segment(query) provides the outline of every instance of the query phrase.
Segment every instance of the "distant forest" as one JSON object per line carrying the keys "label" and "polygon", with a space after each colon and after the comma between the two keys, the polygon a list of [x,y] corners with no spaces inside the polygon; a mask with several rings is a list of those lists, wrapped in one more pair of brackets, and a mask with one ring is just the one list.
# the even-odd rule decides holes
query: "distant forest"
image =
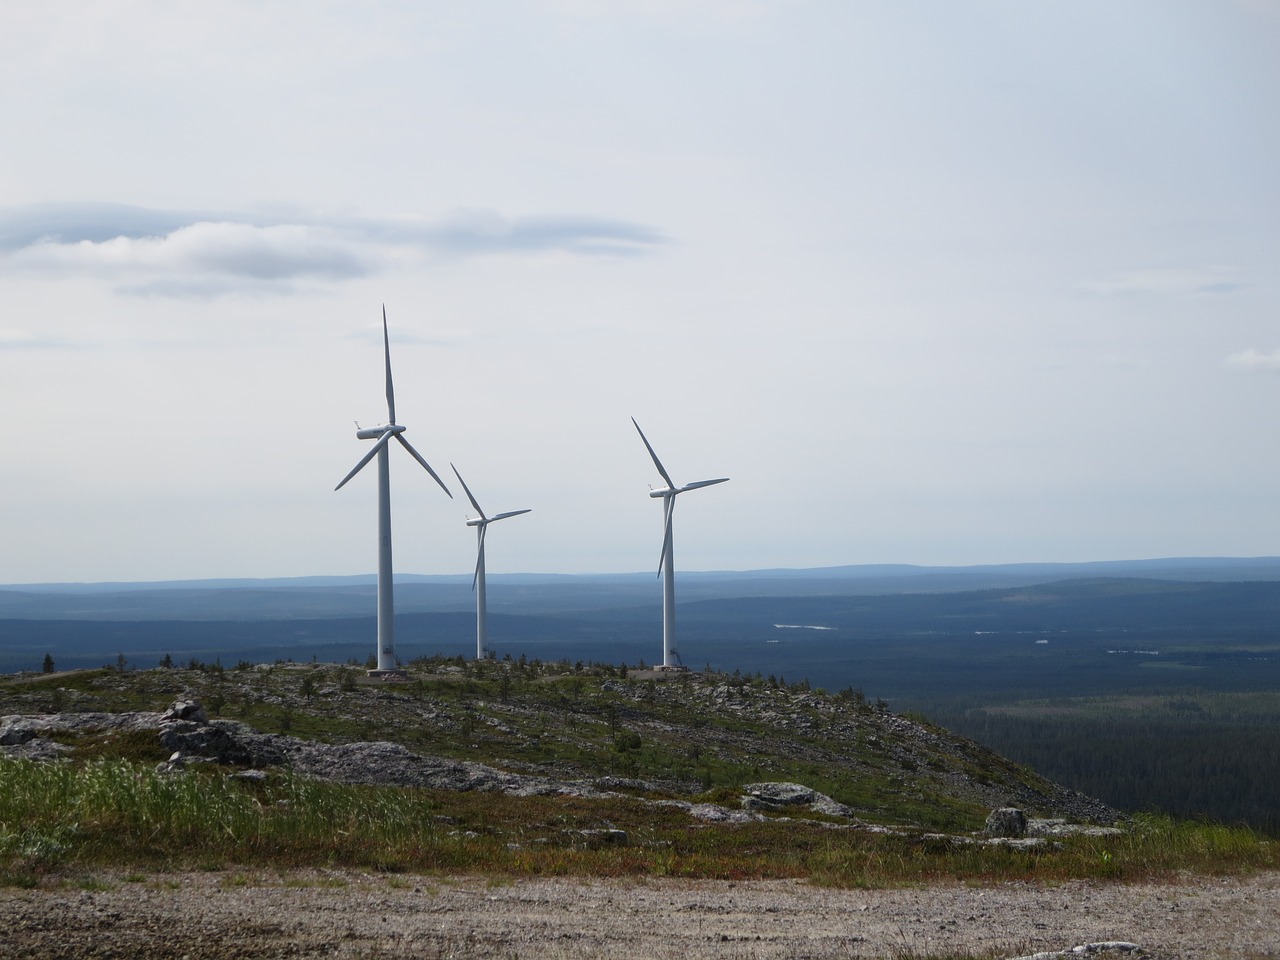
{"label": "distant forest", "polygon": [[935,722],[983,744],[1051,778],[1128,811],[1156,810],[1187,818],[1207,817],[1229,823],[1245,823],[1272,835],[1280,835],[1280,803],[1276,788],[1280,781],[1280,695],[1183,694],[1171,697],[1118,697],[1085,704],[1055,703],[1046,705],[960,710],[942,705],[928,712]]}

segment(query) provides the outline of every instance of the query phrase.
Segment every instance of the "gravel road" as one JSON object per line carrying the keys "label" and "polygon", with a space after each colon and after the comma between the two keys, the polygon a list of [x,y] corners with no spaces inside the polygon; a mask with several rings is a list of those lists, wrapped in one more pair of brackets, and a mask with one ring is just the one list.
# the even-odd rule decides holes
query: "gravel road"
{"label": "gravel road", "polygon": [[944,884],[903,890],[827,890],[797,882],[502,880],[313,871],[282,873],[226,872],[146,875],[84,874],[48,890],[0,889],[0,956],[10,960],[113,958],[133,960],[243,960],[280,957],[377,958],[664,958],[896,958],[939,956],[1009,958],[1108,941],[1133,942],[1155,960],[1280,958],[1280,873],[1243,878],[1191,878],[1169,885],[1013,884],[985,887]]}

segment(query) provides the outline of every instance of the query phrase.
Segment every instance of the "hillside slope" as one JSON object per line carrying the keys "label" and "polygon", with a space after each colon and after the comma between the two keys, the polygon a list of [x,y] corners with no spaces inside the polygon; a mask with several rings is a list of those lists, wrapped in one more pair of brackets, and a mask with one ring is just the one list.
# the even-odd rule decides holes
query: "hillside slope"
{"label": "hillside slope", "polygon": [[[352,666],[280,664],[137,671],[96,670],[46,676],[25,675],[0,679],[0,715],[165,710],[175,699],[199,699],[213,718],[239,721],[259,731],[339,744],[385,740],[420,755],[481,763],[502,770],[562,783],[585,783],[652,797],[698,798],[737,806],[747,783],[799,782],[848,807],[849,816],[869,823],[904,825],[940,830],[977,830],[992,807],[1018,806],[1037,816],[1110,823],[1117,813],[943,729],[891,713],[883,703],[870,703],[853,690],[832,694],[758,677],[680,671],[668,673],[593,665],[515,661],[481,663],[437,658],[413,663],[401,682],[374,681]],[[100,738],[68,747],[82,751],[133,751],[142,759],[168,756],[158,741]]]}

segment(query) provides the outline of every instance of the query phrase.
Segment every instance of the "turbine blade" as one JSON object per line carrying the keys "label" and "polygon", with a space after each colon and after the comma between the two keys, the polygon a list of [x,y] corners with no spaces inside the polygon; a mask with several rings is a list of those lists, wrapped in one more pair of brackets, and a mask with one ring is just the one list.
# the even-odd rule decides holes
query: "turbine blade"
{"label": "turbine blade", "polygon": [[682,492],[725,482],[731,478],[719,478],[692,482],[681,487],[678,492]]}
{"label": "turbine blade", "polygon": [[491,522],[531,512],[531,508],[526,508],[526,509],[504,512],[489,518]]}
{"label": "turbine blade", "polygon": [[411,454],[439,485],[452,500],[453,496],[441,479],[419,453],[404,439],[403,434],[397,433],[396,438],[407,451]]}
{"label": "turbine blade", "polygon": [[658,576],[662,575],[672,540],[672,519],[675,502],[674,494],[664,498],[665,527],[663,544],[658,571]]}
{"label": "turbine blade", "polygon": [[388,415],[389,423],[393,425],[396,423],[395,414],[394,393],[389,351],[389,337],[385,307],[384,303],[383,309],[385,370],[386,384],[386,396],[388,407]]}
{"label": "turbine blade", "polygon": [[639,426],[634,417],[632,417],[632,421],[641,437],[657,469],[669,488],[674,489],[676,486],[663,466],[652,447]]}
{"label": "turbine blade", "polygon": [[393,434],[388,430],[376,441],[374,445],[367,453],[334,489],[336,490],[340,489],[366,465],[367,465],[388,442]]}
{"label": "turbine blade", "polygon": [[450,465],[462,486],[469,500],[479,516],[483,521],[488,519],[481,508],[470,490],[461,476],[455,465],[451,463]]}

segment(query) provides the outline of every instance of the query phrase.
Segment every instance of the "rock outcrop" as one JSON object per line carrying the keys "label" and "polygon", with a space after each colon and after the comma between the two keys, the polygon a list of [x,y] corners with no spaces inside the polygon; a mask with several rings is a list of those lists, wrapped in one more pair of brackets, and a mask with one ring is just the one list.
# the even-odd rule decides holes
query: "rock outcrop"
{"label": "rock outcrop", "polygon": [[1027,818],[1021,809],[1005,807],[993,810],[987,818],[984,828],[984,835],[995,838],[1024,838],[1027,834]]}
{"label": "rock outcrop", "polygon": [[848,818],[853,818],[853,811],[848,807],[835,801],[829,797],[801,784],[786,782],[766,782],[743,785],[742,806],[749,810],[769,810],[776,811],[801,806],[817,813]]}

